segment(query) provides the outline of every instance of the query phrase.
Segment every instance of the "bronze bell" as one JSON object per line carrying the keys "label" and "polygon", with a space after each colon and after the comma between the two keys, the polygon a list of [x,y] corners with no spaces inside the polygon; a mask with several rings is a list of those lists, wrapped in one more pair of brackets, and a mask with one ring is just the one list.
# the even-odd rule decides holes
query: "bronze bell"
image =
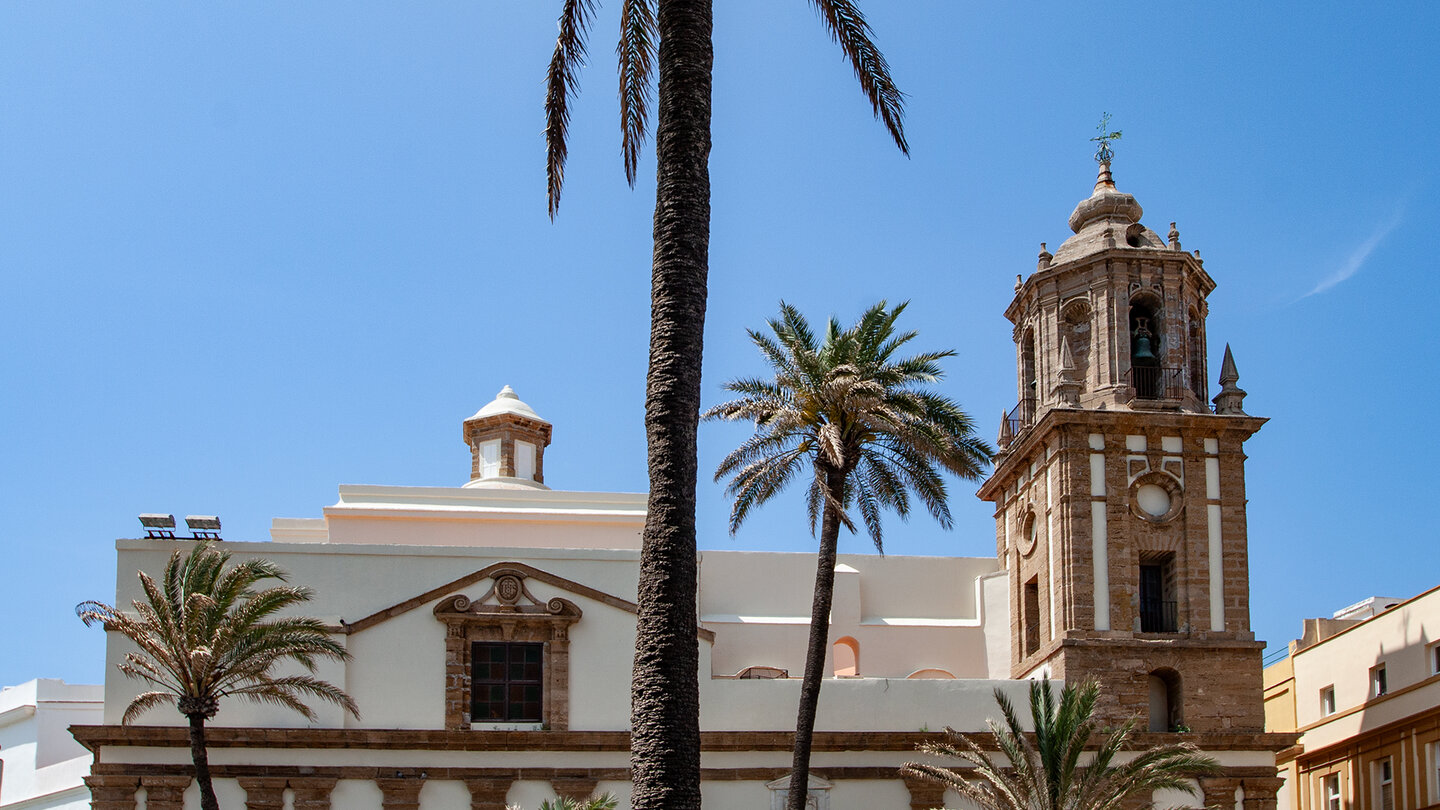
{"label": "bronze bell", "polygon": [[1134,345],[1132,356],[1132,362],[1136,364],[1155,364],[1159,361],[1152,349],[1152,334],[1146,325],[1147,318],[1137,318],[1137,329],[1132,334]]}

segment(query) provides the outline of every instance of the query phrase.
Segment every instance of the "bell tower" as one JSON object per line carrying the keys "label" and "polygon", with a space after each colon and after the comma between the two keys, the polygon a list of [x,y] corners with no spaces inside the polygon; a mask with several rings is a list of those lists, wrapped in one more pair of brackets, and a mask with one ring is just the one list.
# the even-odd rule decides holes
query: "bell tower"
{"label": "bell tower", "polygon": [[1099,680],[1102,686],[1100,714],[1112,722],[1138,715],[1141,730],[1214,732],[1263,730],[1261,653],[1250,627],[1243,445],[1267,420],[1246,415],[1233,359],[1226,348],[1220,393],[1209,403],[1206,345],[1207,296],[1215,287],[1198,254],[1182,250],[1175,222],[1164,238],[1141,223],[1142,208],[1133,196],[1116,189],[1106,148],[1102,148],[1097,183],[1068,218],[1073,234],[1052,255],[1042,243],[1035,273],[1016,279],[1014,298],[1005,312],[1016,344],[1018,405],[1003,415],[995,470],[978,494],[995,505],[997,552],[1008,571],[1012,622],[1012,676]]}

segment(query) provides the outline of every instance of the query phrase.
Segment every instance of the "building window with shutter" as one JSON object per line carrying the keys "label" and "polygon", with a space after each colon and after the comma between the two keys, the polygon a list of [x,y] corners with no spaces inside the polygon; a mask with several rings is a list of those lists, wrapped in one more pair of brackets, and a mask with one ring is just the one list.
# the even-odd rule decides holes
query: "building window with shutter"
{"label": "building window with shutter", "polygon": [[1371,669],[1371,697],[1379,697],[1385,695],[1388,691],[1388,681],[1385,664],[1381,663]]}
{"label": "building window with shutter", "polygon": [[1377,797],[1376,810],[1394,810],[1394,778],[1392,760],[1388,757],[1375,763]]}
{"label": "building window with shutter", "polygon": [[1340,778],[1338,774],[1332,774],[1323,778],[1325,801],[1325,810],[1343,810],[1343,803],[1340,791]]}

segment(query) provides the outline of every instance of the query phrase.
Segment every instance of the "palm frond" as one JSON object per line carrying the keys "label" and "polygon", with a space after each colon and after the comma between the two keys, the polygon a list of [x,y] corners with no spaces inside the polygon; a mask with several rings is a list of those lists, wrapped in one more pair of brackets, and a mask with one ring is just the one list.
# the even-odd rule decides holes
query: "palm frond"
{"label": "palm frond", "polygon": [[640,151],[646,138],[653,87],[651,79],[655,65],[657,36],[654,0],[623,0],[621,12],[621,30],[618,47],[620,85],[619,89],[623,160],[627,182],[633,188],[636,183]]}
{"label": "palm frond", "polygon": [[563,184],[565,163],[568,153],[568,129],[570,117],[569,105],[577,90],[579,71],[584,61],[588,30],[595,8],[595,0],[565,0],[560,18],[556,47],[547,72],[546,118],[547,170],[547,202],[549,216],[553,219],[557,212]]}
{"label": "palm frond", "polygon": [[1122,805],[1132,798],[1166,788],[1194,793],[1192,778],[1218,773],[1219,763],[1187,744],[1156,746],[1119,765],[1112,765],[1115,755],[1125,749],[1134,722],[1108,735],[1085,767],[1080,767],[1081,755],[1095,729],[1094,714],[1100,688],[1092,682],[1066,685],[1057,699],[1047,680],[1030,683],[1029,702],[1034,744],[1021,726],[1018,712],[1002,691],[995,692],[1004,722],[991,721],[991,745],[1009,760],[1009,769],[997,768],[977,739],[948,730],[945,742],[922,744],[920,750],[931,755],[959,759],[973,766],[963,771],[920,762],[907,762],[901,769],[904,774],[944,784],[980,807],[1011,810],[1099,810]]}
{"label": "palm frond", "polygon": [[858,8],[849,0],[811,0],[834,40],[839,45],[852,66],[863,91],[870,102],[875,116],[883,122],[899,149],[908,157],[909,149],[903,128],[904,96],[893,81],[887,61],[871,38],[871,28]]}

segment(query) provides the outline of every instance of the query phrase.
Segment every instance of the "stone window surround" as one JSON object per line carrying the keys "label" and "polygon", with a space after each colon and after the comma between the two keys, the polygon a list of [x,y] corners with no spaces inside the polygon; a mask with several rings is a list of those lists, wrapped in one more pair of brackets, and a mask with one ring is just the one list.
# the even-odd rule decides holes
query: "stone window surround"
{"label": "stone window surround", "polygon": [[443,598],[434,609],[435,618],[446,624],[444,706],[446,730],[467,730],[471,728],[471,645],[478,641],[534,642],[543,643],[542,727],[558,731],[568,730],[569,664],[569,627],[581,619],[582,612],[576,604],[564,598],[554,597],[543,603],[530,594],[525,584],[528,572],[520,568],[501,567],[488,572],[493,584],[483,596],[473,601],[462,593]]}

